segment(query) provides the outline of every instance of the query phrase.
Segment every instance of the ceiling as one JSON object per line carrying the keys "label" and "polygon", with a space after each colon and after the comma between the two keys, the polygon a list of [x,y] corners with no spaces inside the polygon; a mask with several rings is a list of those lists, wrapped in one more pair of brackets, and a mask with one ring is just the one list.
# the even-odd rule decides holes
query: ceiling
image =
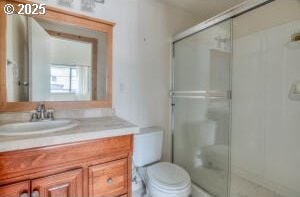
{"label": "ceiling", "polygon": [[219,13],[228,9],[246,0],[161,0],[169,4],[171,4],[181,8],[190,13],[196,17],[200,20],[204,20],[214,16]]}

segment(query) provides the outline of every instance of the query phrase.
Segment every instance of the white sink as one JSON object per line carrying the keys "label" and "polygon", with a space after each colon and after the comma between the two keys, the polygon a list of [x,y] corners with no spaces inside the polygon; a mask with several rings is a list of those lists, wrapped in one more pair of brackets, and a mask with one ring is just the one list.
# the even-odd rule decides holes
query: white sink
{"label": "white sink", "polygon": [[17,123],[1,125],[0,128],[0,135],[9,136],[27,135],[42,134],[60,131],[73,128],[77,126],[79,123],[79,121],[73,120],[56,120],[52,121],[47,121],[33,122]]}

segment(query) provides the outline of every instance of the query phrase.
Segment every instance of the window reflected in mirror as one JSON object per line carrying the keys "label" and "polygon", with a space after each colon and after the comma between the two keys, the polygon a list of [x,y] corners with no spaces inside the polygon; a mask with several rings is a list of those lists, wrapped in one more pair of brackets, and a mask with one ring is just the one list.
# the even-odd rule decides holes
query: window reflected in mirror
{"label": "window reflected in mirror", "polygon": [[107,56],[107,39],[105,33],[90,30],[47,20],[17,15],[11,15],[7,17],[7,59],[6,72],[7,102],[30,101],[81,101],[102,100],[106,98],[107,80],[107,64],[106,60]]}

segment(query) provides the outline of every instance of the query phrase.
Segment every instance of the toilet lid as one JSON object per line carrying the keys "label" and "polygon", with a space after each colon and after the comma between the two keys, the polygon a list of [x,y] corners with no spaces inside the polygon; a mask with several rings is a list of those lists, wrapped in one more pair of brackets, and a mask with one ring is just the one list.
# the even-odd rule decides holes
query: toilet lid
{"label": "toilet lid", "polygon": [[181,190],[186,188],[186,187],[190,185],[190,177],[189,175],[185,170],[178,166],[174,164],[162,162],[163,163],[158,163],[151,166],[147,169],[149,181],[149,185],[150,184],[160,189],[164,189],[169,191],[176,190]]}

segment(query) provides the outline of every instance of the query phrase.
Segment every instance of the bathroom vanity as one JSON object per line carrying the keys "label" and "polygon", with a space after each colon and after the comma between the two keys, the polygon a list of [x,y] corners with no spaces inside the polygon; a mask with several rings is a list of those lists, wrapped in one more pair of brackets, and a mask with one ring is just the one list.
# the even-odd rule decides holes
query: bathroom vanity
{"label": "bathroom vanity", "polygon": [[0,196],[3,197],[120,197],[131,196],[131,177],[133,141],[133,134],[138,132],[138,128],[123,120],[116,117],[104,117],[100,118],[91,118],[79,120],[79,125],[73,128],[61,131],[44,134],[29,135],[25,136],[1,136],[0,143]]}

